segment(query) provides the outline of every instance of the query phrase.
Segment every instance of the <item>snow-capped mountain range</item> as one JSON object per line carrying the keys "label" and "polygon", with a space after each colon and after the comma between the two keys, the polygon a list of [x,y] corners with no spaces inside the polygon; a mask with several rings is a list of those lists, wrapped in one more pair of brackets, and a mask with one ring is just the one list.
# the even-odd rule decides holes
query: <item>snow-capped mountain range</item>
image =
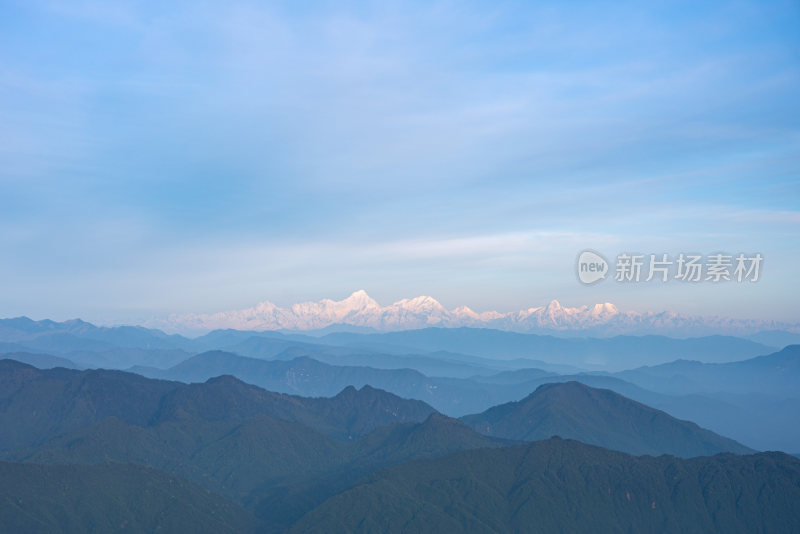
{"label": "snow-capped mountain range", "polygon": [[172,315],[166,320],[153,321],[148,325],[175,332],[201,332],[219,329],[229,329],[259,331],[270,330],[315,330],[338,325],[369,328],[379,331],[391,331],[433,327],[482,327],[521,332],[554,333],[570,333],[599,336],[625,334],[639,335],[650,334],[685,335],[733,334],[737,335],[750,334],[765,330],[795,330],[797,326],[773,321],[745,320],[717,317],[684,315],[671,312],[650,312],[620,311],[611,302],[575,307],[563,307],[556,299],[545,305],[507,313],[491,311],[477,313],[465,305],[449,311],[432,297],[426,296],[400,300],[387,306],[380,305],[362,289],[339,301],[326,299],[316,302],[299,303],[285,309],[267,301],[250,308],[209,314],[194,314]]}

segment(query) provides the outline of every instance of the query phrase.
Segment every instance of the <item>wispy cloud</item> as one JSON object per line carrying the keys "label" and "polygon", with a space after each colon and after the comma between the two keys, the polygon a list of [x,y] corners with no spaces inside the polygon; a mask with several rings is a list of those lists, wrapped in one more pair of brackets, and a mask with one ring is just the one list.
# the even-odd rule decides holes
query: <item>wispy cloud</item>
{"label": "wispy cloud", "polygon": [[[118,310],[126,307],[155,311],[202,306],[208,310],[249,304],[248,296],[316,299],[371,284],[371,293],[390,297],[429,292],[444,298],[465,290],[491,308],[523,307],[522,293],[576,292],[561,267],[582,247],[714,246],[780,250],[780,239],[797,235],[798,120],[797,7],[791,3],[710,3],[701,9],[581,2],[575,4],[502,2],[480,7],[449,2],[333,4],[182,2],[156,5],[84,2],[23,2],[7,7],[0,34],[0,238],[9,258],[0,269],[19,288],[0,296],[0,315],[55,310],[51,294],[60,294],[58,309]],[[783,302],[787,291],[764,293]],[[536,268],[539,282],[525,277]],[[710,298],[707,313],[717,313]]]}

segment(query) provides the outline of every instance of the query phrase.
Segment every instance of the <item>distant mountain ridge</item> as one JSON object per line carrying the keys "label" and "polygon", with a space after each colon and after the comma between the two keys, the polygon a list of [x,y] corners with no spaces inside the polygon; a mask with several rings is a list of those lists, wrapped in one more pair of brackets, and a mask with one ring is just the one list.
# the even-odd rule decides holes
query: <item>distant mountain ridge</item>
{"label": "distant mountain ridge", "polygon": [[798,393],[798,383],[800,379],[800,345],[790,345],[777,352],[744,360],[724,363],[708,363],[683,359],[663,364],[627,370],[617,373],[618,377],[656,391],[671,393],[693,393],[709,389],[732,392],[761,392],[765,384],[769,384],[767,392],[771,394],[780,393],[796,397]]}
{"label": "distant mountain ridge", "polygon": [[502,438],[529,441],[545,439],[555,435],[637,455],[657,455],[666,453],[681,457],[707,456],[723,452],[749,454],[755,451],[728,438],[722,437],[691,422],[678,420],[664,412],[636,402],[608,389],[597,389],[575,381],[544,384],[524,399],[491,408],[483,413],[460,418],[463,422],[482,434]]}
{"label": "distant mountain ridge", "polygon": [[[274,330],[215,330],[197,338],[166,334],[160,330],[128,326],[100,327],[78,320],[59,322],[18,318],[0,320],[0,354],[16,353],[47,354],[68,359],[75,367],[125,369],[135,366],[167,368],[185,360],[194,354],[211,350],[224,350],[251,357],[267,359],[288,359],[299,356],[309,356],[334,364],[340,357],[357,365],[372,365],[371,360],[382,361],[377,367],[406,366],[390,356],[417,354],[428,358],[416,364],[433,374],[456,372],[464,376],[482,373],[477,367],[500,369],[535,366],[559,372],[592,369],[612,371],[669,362],[681,358],[712,362],[732,361],[771,353],[776,348],[747,338],[717,335],[680,338],[658,335],[573,336],[514,331],[492,328],[428,326],[424,328],[376,333],[332,332],[321,335],[282,332]],[[514,363],[507,360],[524,359]],[[464,364],[474,366],[471,371]]]}
{"label": "distant mountain ridge", "polygon": [[771,321],[692,316],[669,312],[649,312],[621,311],[610,302],[574,307],[564,307],[556,299],[543,306],[531,307],[520,311],[503,313],[495,311],[477,312],[464,305],[450,310],[430,296],[403,299],[386,306],[380,305],[362,289],[339,301],[326,299],[316,302],[303,302],[284,309],[266,300],[250,308],[207,314],[175,314],[164,320],[152,320],[149,325],[170,331],[201,332],[219,329],[254,330],[319,330],[338,325],[387,331],[414,329],[432,326],[449,327],[482,327],[523,332],[564,332],[575,331],[595,335],[667,333],[678,335],[751,334],[766,330],[792,330],[800,333],[798,325]]}

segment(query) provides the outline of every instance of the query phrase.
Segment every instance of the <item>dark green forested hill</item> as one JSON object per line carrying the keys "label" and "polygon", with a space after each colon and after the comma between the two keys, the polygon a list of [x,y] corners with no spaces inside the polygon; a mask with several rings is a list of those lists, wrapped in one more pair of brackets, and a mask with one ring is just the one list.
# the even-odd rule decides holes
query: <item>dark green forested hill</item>
{"label": "dark green forested hill", "polygon": [[0,451],[37,444],[53,436],[78,429],[113,416],[135,425],[146,425],[158,407],[162,396],[184,384],[176,382],[149,379],[129,373],[103,370],[78,371],[60,368],[42,370],[11,360],[0,360]]}
{"label": "dark green forested hill", "polygon": [[245,421],[215,421],[191,420],[167,422],[151,427],[140,427],[112,418],[92,426],[54,439],[33,449],[18,452],[12,459],[41,464],[88,464],[109,461],[138,463],[171,472],[240,502],[256,488],[270,485],[286,479],[318,475],[336,468],[347,462],[347,445],[300,424],[266,417],[258,417]]}
{"label": "dark green forested hill", "polygon": [[166,422],[150,427],[137,427],[113,418],[74,433],[58,437],[15,458],[39,464],[90,464],[104,461],[135,462],[165,470],[202,485],[251,509],[275,532],[285,529],[306,512],[359,479],[383,467],[414,459],[439,457],[453,452],[482,447],[496,447],[507,445],[504,441],[478,434],[459,421],[434,413],[425,422],[390,425],[377,430],[354,442],[341,442],[298,423],[263,417],[243,421],[208,421],[193,419]]}
{"label": "dark green forested hill", "polygon": [[159,408],[151,417],[149,424],[155,425],[168,421],[195,419],[207,421],[240,421],[259,416],[267,416],[288,421],[297,422],[343,441],[351,441],[383,426],[395,423],[420,422],[436,411],[422,401],[402,398],[385,391],[366,386],[358,390],[351,386],[347,387],[334,396],[310,398],[272,392],[243,382],[231,376],[219,376],[198,384],[189,384],[168,393],[161,400]]}
{"label": "dark green forested hill", "polygon": [[252,507],[256,515],[275,532],[282,532],[304,514],[330,497],[346,489],[363,477],[383,467],[414,459],[440,457],[454,452],[478,448],[489,448],[507,446],[508,442],[478,434],[459,421],[434,413],[424,423],[391,425],[378,430],[349,445],[346,454],[346,463],[333,467],[326,473],[320,473],[313,477],[299,477],[253,493]]}
{"label": "dark green forested hill", "polygon": [[[267,391],[224,375],[197,385],[155,380],[120,371],[41,370],[5,359],[0,364],[0,458],[27,464],[9,464],[0,484],[8,532],[47,530],[108,531],[107,525],[123,524],[136,531],[193,532],[196,517],[213,532],[246,531],[257,521],[260,532],[282,532],[294,527],[326,532],[335,526],[378,531],[404,524],[433,531],[529,530],[527,521],[568,531],[591,524],[595,516],[646,529],[653,525],[643,521],[643,510],[669,528],[683,526],[657,506],[695,518],[690,525],[720,526],[730,521],[756,527],[779,520],[774,515],[798,503],[797,460],[781,455],[721,456],[680,461],[672,457],[638,458],[570,441],[535,442],[530,449],[510,439],[527,440],[558,434],[635,452],[672,452],[677,455],[710,454],[720,450],[749,451],[734,442],[611,392],[569,382],[545,385],[519,403],[506,404],[462,421],[443,416],[421,401],[408,400],[368,386],[344,389],[332,398],[307,398]],[[144,505],[155,512],[153,518],[128,519]],[[207,519],[191,507],[202,498],[210,499],[201,506],[214,517]],[[638,508],[624,508],[644,494],[651,500]],[[176,522],[188,512],[188,530]],[[445,456],[473,450],[474,456]],[[625,502],[612,500],[624,494]]]}
{"label": "dark green forested hill", "polygon": [[528,441],[545,439],[555,435],[634,454],[670,454],[682,457],[712,455],[721,452],[748,453],[755,452],[733,440],[718,435],[691,422],[679,420],[664,412],[631,400],[610,390],[593,388],[578,382],[546,383],[524,399],[494,407],[480,414],[463,417],[463,421],[477,431],[491,436]]}
{"label": "dark green forested hill", "polygon": [[390,393],[366,386],[359,390],[349,386],[332,398],[309,398],[271,392],[244,383],[230,376],[221,376],[200,384],[188,384],[146,378],[129,372],[100,370],[77,371],[60,368],[43,370],[8,359],[0,361],[0,452],[38,445],[54,437],[76,431],[114,417],[128,424],[143,427],[153,426],[169,421],[191,420],[216,421],[240,421],[262,416],[300,423],[341,440],[351,440],[387,424],[424,421],[435,410],[421,401],[404,399]]}
{"label": "dark green forested hill", "polygon": [[41,534],[72,533],[76,534],[122,532],[127,533],[189,533],[230,534],[256,532],[258,525],[256,520],[241,507],[209,491],[175,476],[149,468],[130,464],[67,465],[47,465],[0,463],[0,531],[7,533]]}
{"label": "dark green forested hill", "polygon": [[669,456],[637,457],[568,440],[556,438],[520,446],[466,451],[435,460],[418,460],[381,471],[329,500],[305,516],[291,530],[297,533],[370,532],[421,532],[640,533],[800,533],[800,460],[782,453],[765,453],[743,456],[730,454],[684,459]]}

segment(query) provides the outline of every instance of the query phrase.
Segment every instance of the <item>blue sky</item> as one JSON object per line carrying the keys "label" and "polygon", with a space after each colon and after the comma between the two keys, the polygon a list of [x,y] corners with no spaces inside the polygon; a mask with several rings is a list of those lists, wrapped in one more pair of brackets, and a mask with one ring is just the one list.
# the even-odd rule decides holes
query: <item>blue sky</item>
{"label": "blue sky", "polygon": [[[446,305],[510,311],[557,299],[570,306],[611,300],[622,308],[800,321],[800,35],[800,7],[797,2],[164,2],[40,1],[2,2],[0,15],[0,316],[79,317],[101,322],[136,321],[175,312],[208,312],[249,306],[264,299],[283,305],[298,301],[343,297],[361,287],[382,303],[420,294],[432,295]],[[578,284],[574,271],[575,257],[586,247],[605,253],[760,252],[765,257],[762,279],[754,284]]]}

